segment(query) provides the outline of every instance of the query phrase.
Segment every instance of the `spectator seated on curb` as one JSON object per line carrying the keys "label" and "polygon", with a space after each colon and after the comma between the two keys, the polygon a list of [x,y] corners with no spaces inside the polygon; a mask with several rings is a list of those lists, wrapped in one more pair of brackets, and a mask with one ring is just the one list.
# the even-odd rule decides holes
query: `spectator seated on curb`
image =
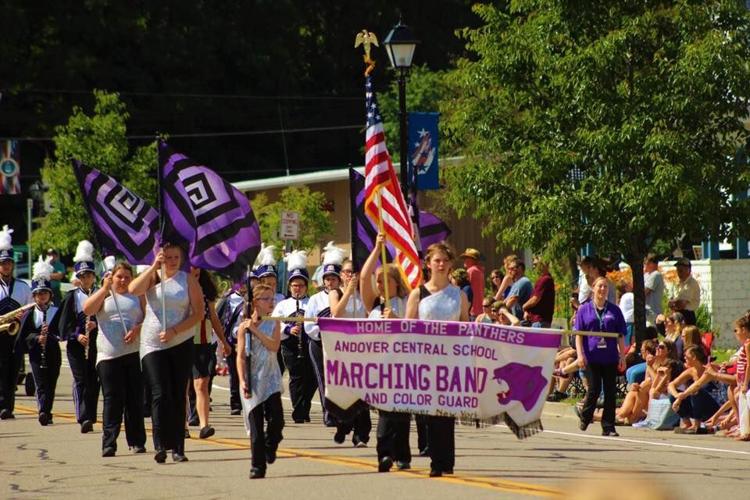
{"label": "spectator seated on curb", "polygon": [[[576,350],[569,346],[561,347],[556,355],[554,364],[553,377],[553,382],[551,385],[551,391],[546,400],[553,402],[564,400],[569,397],[568,390],[572,380],[571,373],[577,372],[577,364],[574,363],[577,357]],[[569,373],[564,373],[563,368],[572,363],[576,366],[576,369]]]}
{"label": "spectator seated on curb", "polygon": [[[672,409],[681,416],[681,425],[674,432],[684,434],[708,434],[712,429],[708,429],[703,425],[705,421],[716,413],[720,406],[706,386],[702,386],[699,381],[706,370],[707,358],[702,346],[692,345],[685,350],[685,363],[687,367],[681,374],[668,385],[668,391],[672,397]],[[689,382],[694,382],[688,387],[680,392],[680,388]]]}
{"label": "spectator seated on curb", "polygon": [[519,318],[509,311],[509,309],[505,303],[497,301],[493,303],[491,311],[496,317],[496,323],[504,325],[513,326],[518,326],[521,322]]}
{"label": "spectator seated on curb", "polygon": [[480,323],[495,323],[496,319],[492,312],[492,307],[493,301],[492,297],[484,297],[482,304],[482,308],[483,312],[476,317],[475,322]]}
{"label": "spectator seated on curb", "polygon": [[643,382],[635,382],[630,384],[628,388],[628,392],[622,404],[618,409],[616,415],[616,423],[623,425],[630,425],[645,418],[648,406],[651,384],[656,375],[656,343],[652,340],[646,340],[641,345],[640,356],[647,361],[643,362],[646,366],[645,375]]}
{"label": "spectator seated on curb", "polygon": [[637,428],[648,428],[658,430],[671,429],[679,422],[679,418],[672,410],[667,391],[668,384],[682,372],[682,363],[676,359],[676,351],[674,343],[668,340],[662,340],[656,346],[651,372],[647,372],[648,382],[648,398],[646,418],[633,424]]}
{"label": "spectator seated on curb", "polygon": [[631,348],[626,356],[626,364],[628,368],[626,372],[626,380],[629,385],[637,382],[641,382],[645,379],[646,368],[645,360],[641,357],[641,346],[643,341],[648,340],[653,340],[656,347],[657,343],[658,333],[655,327],[648,326],[645,330],[645,335],[643,340],[636,338],[635,343],[631,345]]}

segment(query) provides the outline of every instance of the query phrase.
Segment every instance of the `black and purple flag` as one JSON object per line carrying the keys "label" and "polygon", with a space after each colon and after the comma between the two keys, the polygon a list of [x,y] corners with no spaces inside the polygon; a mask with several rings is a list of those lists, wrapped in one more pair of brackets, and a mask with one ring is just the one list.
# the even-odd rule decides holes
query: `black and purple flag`
{"label": "black and purple flag", "polygon": [[162,230],[162,242],[181,243],[187,245],[190,264],[196,267],[217,272],[236,280],[241,280],[249,265],[253,265],[260,248],[261,240],[259,226],[247,197],[212,170],[171,149],[165,142],[159,142],[160,185]]}
{"label": "black and purple flag", "polygon": [[[365,191],[364,187],[365,177],[354,169],[349,169],[350,182],[351,224],[352,246],[352,259],[356,270],[360,269],[372,250],[378,231],[364,211]],[[420,244],[422,249],[426,249],[431,244],[446,240],[451,234],[449,227],[437,216],[429,212],[419,210],[419,224]],[[395,252],[393,246],[388,243],[387,248],[389,257],[393,259]]]}
{"label": "black and purple flag", "polygon": [[145,201],[134,194],[111,177],[74,159],[73,168],[81,190],[84,203],[91,218],[97,241],[103,256],[118,254],[122,254],[130,264],[150,264],[154,260],[158,227],[158,212]]}

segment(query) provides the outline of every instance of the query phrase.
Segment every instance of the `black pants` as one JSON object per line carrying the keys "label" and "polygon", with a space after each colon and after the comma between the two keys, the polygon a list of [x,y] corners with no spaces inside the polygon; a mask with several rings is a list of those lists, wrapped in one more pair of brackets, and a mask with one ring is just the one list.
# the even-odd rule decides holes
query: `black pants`
{"label": "black pants", "polygon": [[36,394],[38,411],[51,415],[55,396],[57,380],[58,380],[61,366],[61,352],[59,344],[55,341],[48,341],[45,352],[46,364],[47,368],[41,368],[41,346],[35,346],[29,353],[29,360],[36,389]]}
{"label": "black pants", "polygon": [[22,354],[14,350],[15,336],[10,336],[5,333],[0,333],[0,410],[7,410],[13,413],[15,402],[15,394],[17,383],[18,372],[22,361]]}
{"label": "black pants", "polygon": [[429,450],[428,425],[428,416],[424,415],[415,415],[415,421],[417,432],[418,448],[421,454],[422,453]]}
{"label": "black pants", "polygon": [[616,391],[617,363],[611,363],[606,364],[598,363],[589,363],[587,369],[584,371],[588,386],[581,413],[583,421],[587,423],[592,423],[597,401],[603,386],[604,394],[604,403],[601,424],[603,430],[615,430]]}
{"label": "black pants", "polygon": [[444,472],[450,471],[454,468],[455,460],[455,417],[433,416],[426,416],[427,431],[428,449],[431,460],[431,469]]}
{"label": "black pants", "polygon": [[236,345],[232,345],[232,350],[230,354],[226,359],[228,369],[230,386],[230,410],[242,410],[242,405],[240,400],[239,387],[239,379],[237,371],[236,360],[237,353],[236,352]]}
{"label": "black pants", "polygon": [[378,460],[380,461],[385,457],[389,457],[395,461],[411,463],[411,454],[409,442],[409,437],[411,414],[379,411],[379,420],[377,430],[377,448]]}
{"label": "black pants", "polygon": [[317,388],[316,378],[310,358],[307,346],[303,342],[302,355],[301,359],[298,356],[299,350],[297,337],[290,336],[290,337],[282,341],[281,349],[285,365],[289,372],[289,382],[290,396],[293,408],[292,415],[293,420],[298,423],[310,420],[310,416],[311,402]]}
{"label": "black pants", "polygon": [[369,408],[366,408],[361,411],[351,420],[345,421],[337,420],[336,425],[337,431],[347,434],[353,431],[352,441],[355,445],[359,442],[368,443],[370,438],[370,434],[372,427],[372,423],[370,415]]}
{"label": "black pants", "polygon": [[186,397],[187,385],[191,378],[193,338],[191,338],[176,347],[150,353],[143,358],[142,363],[146,382],[150,386],[151,396],[151,412],[154,448],[158,450],[172,450],[178,453],[184,453],[184,432],[186,416]]}
{"label": "black pants", "polygon": [[74,339],[70,339],[67,343],[66,351],[68,360],[73,377],[73,399],[78,423],[80,424],[87,420],[93,423],[97,421],[97,410],[100,388],[99,378],[96,369],[96,359],[95,338],[91,335],[88,355],[86,359],[85,347]]}
{"label": "black pants", "polygon": [[336,425],[336,423],[328,411],[325,404],[325,385],[323,357],[322,343],[313,339],[309,339],[308,344],[310,358],[316,378],[318,392],[320,401],[322,406],[324,423],[325,425],[330,427]]}
{"label": "black pants", "polygon": [[[704,421],[708,419],[719,410],[719,405],[705,388],[701,388],[696,394],[689,396],[682,401],[677,413],[683,419],[693,419],[699,421]],[[675,398],[670,395],[670,401],[674,402]]]}
{"label": "black pants", "polygon": [[143,413],[143,385],[139,354],[135,352],[115,359],[101,361],[97,367],[101,382],[103,395],[103,431],[102,444],[103,448],[111,447],[117,449],[116,441],[119,434],[124,415],[126,439],[129,446],[145,446],[146,438]]}
{"label": "black pants", "polygon": [[[279,444],[283,438],[282,431],[284,424],[283,413],[280,393],[275,393],[262,403],[249,412],[248,420],[250,425],[252,456],[252,467],[266,471],[266,456],[267,452],[275,452]],[[264,429],[264,420],[268,422]]]}

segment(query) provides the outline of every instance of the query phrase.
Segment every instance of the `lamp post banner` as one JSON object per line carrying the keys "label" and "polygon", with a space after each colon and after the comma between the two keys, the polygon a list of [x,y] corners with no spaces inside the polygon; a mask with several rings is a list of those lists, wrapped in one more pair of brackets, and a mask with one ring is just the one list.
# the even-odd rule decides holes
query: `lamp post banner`
{"label": "lamp post banner", "polygon": [[520,439],[541,430],[540,417],[553,371],[554,358],[561,341],[561,335],[548,330],[478,323],[392,319],[388,320],[363,320],[318,318],[323,343],[326,404],[331,411],[345,418],[368,406],[385,411],[455,417],[464,422],[498,422],[502,417]]}
{"label": "lamp post banner", "polygon": [[416,185],[418,190],[435,190],[440,188],[439,181],[439,139],[438,135],[439,113],[431,112],[409,112],[408,117],[408,133],[409,149],[408,154],[410,174],[410,179],[414,179],[411,169],[416,168]]}

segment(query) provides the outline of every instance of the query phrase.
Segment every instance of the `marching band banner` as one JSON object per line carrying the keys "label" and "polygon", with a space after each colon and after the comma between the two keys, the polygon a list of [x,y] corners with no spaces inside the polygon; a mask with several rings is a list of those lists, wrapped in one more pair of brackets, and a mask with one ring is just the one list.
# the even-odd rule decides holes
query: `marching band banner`
{"label": "marching band banner", "polygon": [[319,318],[324,354],[326,401],[332,411],[342,413],[367,405],[381,410],[443,416],[454,416],[463,421],[491,421],[503,418],[520,439],[541,430],[540,418],[553,368],[554,358],[561,341],[561,334],[551,333],[547,330],[479,323],[409,320],[363,320]]}

